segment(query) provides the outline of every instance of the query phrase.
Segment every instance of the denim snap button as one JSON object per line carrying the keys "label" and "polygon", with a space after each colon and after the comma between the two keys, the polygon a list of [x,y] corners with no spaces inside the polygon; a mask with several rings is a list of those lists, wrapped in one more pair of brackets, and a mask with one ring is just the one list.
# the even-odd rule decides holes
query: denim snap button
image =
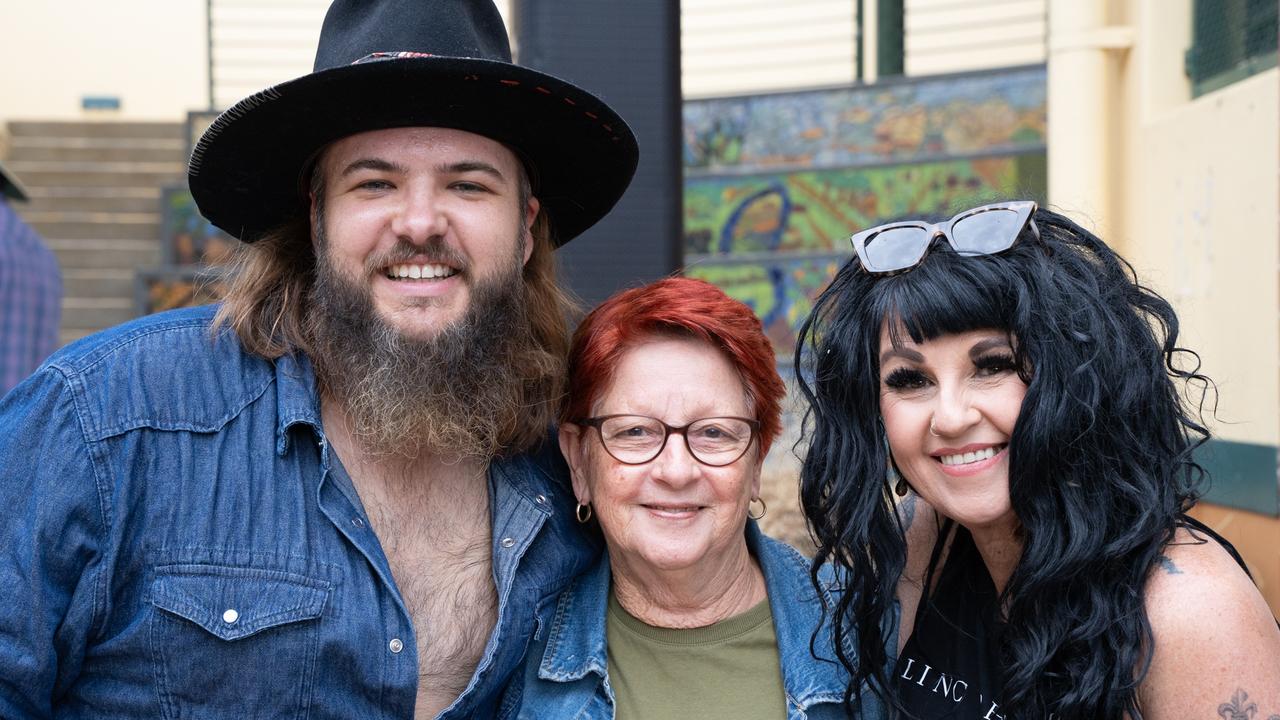
{"label": "denim snap button", "polygon": [[226,609],[222,616],[224,623],[229,624],[233,624],[237,622],[239,618],[239,614],[237,610],[233,609]]}
{"label": "denim snap button", "polygon": [[398,638],[393,638],[389,643],[389,649],[391,653],[396,654],[400,653],[403,649],[403,642]]}

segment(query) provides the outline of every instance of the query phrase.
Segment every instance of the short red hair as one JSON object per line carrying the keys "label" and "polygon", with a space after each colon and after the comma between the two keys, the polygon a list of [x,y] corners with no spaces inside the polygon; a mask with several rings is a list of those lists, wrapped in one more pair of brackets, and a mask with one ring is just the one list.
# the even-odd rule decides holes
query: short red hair
{"label": "short red hair", "polygon": [[729,297],[716,286],[701,280],[675,276],[614,294],[589,313],[574,333],[569,358],[569,393],[561,413],[561,422],[572,422],[590,416],[592,405],[612,380],[622,356],[630,348],[651,338],[675,336],[703,340],[723,352],[737,369],[760,426],[760,458],[764,457],[781,428],[781,402],[786,389],[777,371],[775,354],[759,319],[748,306]]}

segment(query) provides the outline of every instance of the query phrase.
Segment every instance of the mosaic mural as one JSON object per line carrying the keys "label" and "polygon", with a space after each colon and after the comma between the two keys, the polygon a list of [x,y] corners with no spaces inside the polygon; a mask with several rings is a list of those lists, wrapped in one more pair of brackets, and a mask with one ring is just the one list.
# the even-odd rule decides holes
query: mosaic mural
{"label": "mosaic mural", "polygon": [[716,284],[732,297],[742,301],[752,308],[761,319],[767,335],[783,361],[787,361],[794,348],[796,332],[812,308],[812,301],[827,284],[847,257],[843,255],[815,256],[810,257],[782,258],[746,263],[734,263],[703,261],[686,265],[684,274]]}
{"label": "mosaic mural", "polygon": [[1014,153],[1044,147],[1047,118],[1045,70],[1042,65],[1001,71],[920,79],[846,88],[685,102],[683,114],[683,157],[688,176],[744,168],[757,170],[782,167],[840,167],[984,153]]}
{"label": "mosaic mural", "polygon": [[903,81],[871,86],[686,102],[684,109],[684,239],[686,274],[713,282],[752,307],[761,318],[782,362],[793,353],[796,331],[836,269],[852,255],[846,239],[858,230],[893,219],[938,217],[991,200],[1015,197],[1042,200],[1045,194],[1046,85],[1043,66]]}
{"label": "mosaic mural", "polygon": [[918,164],[799,172],[735,177],[689,178],[684,187],[684,231],[686,256],[771,252],[831,252],[848,250],[847,238],[858,230],[893,219],[924,217],[1014,194],[1023,197],[1040,198],[1044,191],[1044,153],[1040,152],[1021,155],[974,158]]}

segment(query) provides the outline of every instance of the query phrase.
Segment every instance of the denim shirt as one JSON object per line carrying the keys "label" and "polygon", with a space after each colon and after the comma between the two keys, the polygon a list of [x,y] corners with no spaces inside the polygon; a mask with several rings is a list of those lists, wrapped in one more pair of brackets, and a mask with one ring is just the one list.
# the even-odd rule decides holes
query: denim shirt
{"label": "denim shirt", "polygon": [[[231,334],[210,335],[211,307],[151,316],[69,345],[0,402],[0,618],[0,718],[412,718],[419,678],[415,631],[382,549],[352,485],[330,469],[334,459],[321,425],[313,370],[304,356],[270,362],[244,352]],[[538,609],[552,606],[559,591],[595,560],[599,551],[572,519],[573,500],[558,453],[548,451],[493,461],[488,473],[492,518],[492,571],[498,599],[497,621],[467,689],[440,717],[493,717],[503,688],[522,661]]]}
{"label": "denim shirt", "polygon": [[[538,616],[539,631],[524,663],[523,678],[517,677],[503,699],[503,717],[530,720],[545,718],[573,718],[579,720],[611,720],[614,716],[614,694],[607,673],[606,618],[611,577],[607,555],[565,591],[556,605]],[[747,520],[746,543],[763,570],[776,636],[789,720],[848,718],[842,703],[850,675],[835,659],[829,609],[823,623],[822,603],[833,609],[832,575],[825,566],[820,575],[825,587],[820,598],[808,574],[810,563],[793,548],[762,534],[753,520]],[[885,717],[879,698],[868,691],[862,695],[864,719],[875,720]],[[813,646],[825,660],[816,659],[810,649],[810,639],[822,623]]]}

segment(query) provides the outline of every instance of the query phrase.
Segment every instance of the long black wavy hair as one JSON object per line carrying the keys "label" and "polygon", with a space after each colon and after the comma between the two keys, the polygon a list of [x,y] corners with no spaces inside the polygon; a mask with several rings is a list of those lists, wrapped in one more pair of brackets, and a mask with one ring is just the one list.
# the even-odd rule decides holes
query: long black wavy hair
{"label": "long black wavy hair", "polygon": [[970,330],[997,329],[1010,333],[1018,371],[1028,388],[1009,443],[1009,490],[1023,546],[1022,556],[1000,598],[1007,624],[1000,647],[1007,718],[1142,718],[1136,689],[1147,672],[1153,639],[1144,604],[1145,580],[1196,497],[1204,474],[1192,452],[1209,438],[1201,414],[1213,390],[1194,353],[1177,347],[1178,321],[1168,302],[1138,282],[1131,266],[1094,235],[1059,214],[1041,209],[1033,215],[1040,237],[1027,228],[1012,249],[996,255],[959,256],[940,240],[919,267],[895,276],[870,276],[855,258],[842,267],[801,329],[795,360],[799,384],[810,405],[805,417],[801,500],[819,548],[814,567],[830,560],[847,587],[835,609],[838,655],[853,677],[846,701],[856,711],[863,688],[870,688],[901,713],[886,670],[886,643],[897,642],[889,619],[906,554],[903,520],[895,508],[889,451],[879,409],[879,345],[883,323],[904,330],[916,342]]}

